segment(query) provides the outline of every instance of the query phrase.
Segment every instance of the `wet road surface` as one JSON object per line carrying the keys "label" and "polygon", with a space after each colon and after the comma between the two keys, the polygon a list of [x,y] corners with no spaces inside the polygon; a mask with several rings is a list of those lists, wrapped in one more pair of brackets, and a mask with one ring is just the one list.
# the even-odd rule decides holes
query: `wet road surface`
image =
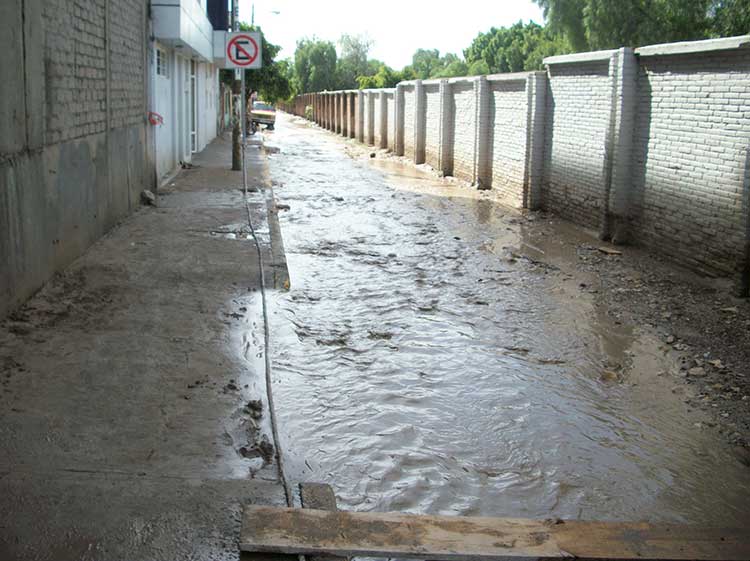
{"label": "wet road surface", "polygon": [[599,245],[595,239],[573,228],[538,216],[525,217],[490,200],[489,195],[451,184],[396,160],[348,156],[354,145],[323,131],[280,116],[280,126],[268,139],[282,150],[271,157],[270,168],[278,200],[291,208],[280,216],[292,289],[272,296],[272,343],[276,400],[291,479],[333,484],[342,509],[613,520],[638,519],[733,525],[747,524],[750,474],[709,432],[698,428],[702,413],[688,410],[671,374],[676,368],[653,335],[637,327],[617,324],[587,289],[588,280],[574,270],[575,243]]}

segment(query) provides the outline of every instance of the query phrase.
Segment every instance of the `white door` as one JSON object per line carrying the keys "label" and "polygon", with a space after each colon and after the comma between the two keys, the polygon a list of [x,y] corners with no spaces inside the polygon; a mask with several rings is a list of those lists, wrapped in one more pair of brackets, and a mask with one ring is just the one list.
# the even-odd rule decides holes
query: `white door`
{"label": "white door", "polygon": [[[174,156],[175,151],[174,140],[174,126],[173,95],[172,82],[174,69],[172,67],[172,53],[157,44],[154,49],[154,111],[161,119],[161,124],[154,125],[155,131],[155,152],[157,174],[160,179],[170,172],[177,165]],[[152,118],[158,119],[157,115]]]}

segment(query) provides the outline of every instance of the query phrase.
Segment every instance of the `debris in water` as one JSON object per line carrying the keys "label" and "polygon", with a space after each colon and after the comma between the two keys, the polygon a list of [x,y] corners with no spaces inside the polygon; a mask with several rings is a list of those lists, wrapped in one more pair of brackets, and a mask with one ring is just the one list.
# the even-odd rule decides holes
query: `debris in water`
{"label": "debris in water", "polygon": [[156,206],[156,198],[153,192],[149,190],[143,190],[141,193],[141,200],[144,205]]}
{"label": "debris in water", "polygon": [[602,246],[597,248],[599,251],[607,255],[618,256],[618,255],[622,255],[622,252],[618,250]]}
{"label": "debris in water", "polygon": [[261,419],[263,412],[263,405],[262,401],[258,399],[259,400],[250,400],[245,407],[246,411],[250,414],[252,418],[257,419]]}

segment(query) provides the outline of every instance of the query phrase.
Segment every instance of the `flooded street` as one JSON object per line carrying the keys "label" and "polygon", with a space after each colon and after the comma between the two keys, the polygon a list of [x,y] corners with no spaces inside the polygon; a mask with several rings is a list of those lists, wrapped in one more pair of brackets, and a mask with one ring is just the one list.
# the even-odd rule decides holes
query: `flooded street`
{"label": "flooded street", "polygon": [[750,472],[708,431],[699,429],[702,413],[689,410],[671,372],[676,368],[656,337],[638,326],[619,324],[595,300],[583,275],[574,270],[575,243],[599,245],[595,238],[541,217],[525,217],[490,200],[489,195],[449,183],[396,160],[348,156],[346,140],[284,117],[268,140],[282,150],[269,158],[277,201],[291,208],[280,215],[292,290],[272,294],[272,335],[274,391],[290,477],[295,480],[331,483],[343,509],[447,514],[615,520],[637,519],[729,525],[749,523]]}

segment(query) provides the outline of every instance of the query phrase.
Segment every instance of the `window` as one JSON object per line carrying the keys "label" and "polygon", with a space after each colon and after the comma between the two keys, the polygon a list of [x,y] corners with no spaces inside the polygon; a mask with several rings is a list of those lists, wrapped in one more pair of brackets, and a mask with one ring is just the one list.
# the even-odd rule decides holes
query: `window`
{"label": "window", "polygon": [[168,77],[169,75],[168,68],[168,64],[167,53],[163,49],[157,48],[156,51],[156,73],[161,76]]}
{"label": "window", "polygon": [[198,107],[197,98],[197,65],[195,60],[190,60],[190,128],[191,152],[197,152],[197,111]]}

